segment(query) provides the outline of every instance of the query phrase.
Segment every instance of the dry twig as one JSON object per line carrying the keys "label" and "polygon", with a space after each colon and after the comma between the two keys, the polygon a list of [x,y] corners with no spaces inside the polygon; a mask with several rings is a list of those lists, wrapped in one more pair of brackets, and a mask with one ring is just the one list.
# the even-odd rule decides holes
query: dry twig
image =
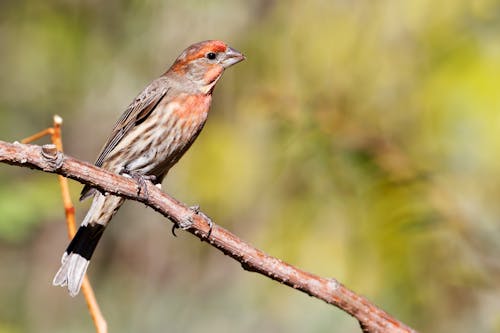
{"label": "dry twig", "polygon": [[[85,275],[82,285],[82,292],[86,301],[89,311],[95,325],[97,333],[107,333],[107,323],[101,311],[87,275]],[[75,210],[70,196],[67,178],[66,178],[58,174],[58,179],[60,186],[65,212],[68,235],[69,239],[72,239],[76,232],[75,215]],[[50,135],[54,148],[54,154],[58,151],[63,152],[62,138],[61,133],[62,118],[56,115],[53,117],[54,125],[22,140],[21,142],[27,144],[39,139],[45,136]]]}
{"label": "dry twig", "polygon": [[252,246],[228,231],[214,224],[211,233],[209,225],[210,221],[206,215],[190,208],[161,191],[151,183],[146,184],[148,197],[138,195],[137,184],[134,180],[115,174],[55,151],[51,151],[45,147],[12,144],[0,141],[0,161],[8,164],[27,167],[61,175],[92,186],[102,191],[121,196],[144,203],[168,218],[179,227],[189,232],[240,262],[244,269],[259,273],[279,282],[292,287],[335,306],[341,309],[357,319],[363,331],[371,333],[394,332],[417,333],[413,329],[405,325],[371,303],[366,299],[350,290],[333,278],[323,278],[301,270],[278,259],[270,256]]}

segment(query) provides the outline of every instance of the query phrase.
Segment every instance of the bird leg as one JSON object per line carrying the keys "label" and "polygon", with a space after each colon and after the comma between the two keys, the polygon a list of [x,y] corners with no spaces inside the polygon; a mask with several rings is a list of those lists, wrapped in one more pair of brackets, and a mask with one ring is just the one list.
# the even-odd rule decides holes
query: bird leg
{"label": "bird leg", "polygon": [[141,195],[141,191],[142,192],[147,200],[148,197],[148,193],[147,186],[146,182],[149,181],[153,183],[156,187],[155,181],[156,183],[157,177],[154,175],[146,175],[128,170],[125,166],[119,173],[121,175],[127,176],[135,180],[138,184],[137,195]]}

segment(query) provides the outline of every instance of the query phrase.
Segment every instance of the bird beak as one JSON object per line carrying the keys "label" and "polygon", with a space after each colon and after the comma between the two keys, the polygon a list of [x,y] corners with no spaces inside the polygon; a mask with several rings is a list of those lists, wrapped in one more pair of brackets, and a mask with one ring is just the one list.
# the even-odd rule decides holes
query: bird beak
{"label": "bird beak", "polygon": [[240,52],[230,47],[228,47],[225,53],[225,56],[221,63],[224,68],[227,68],[246,59],[244,55]]}

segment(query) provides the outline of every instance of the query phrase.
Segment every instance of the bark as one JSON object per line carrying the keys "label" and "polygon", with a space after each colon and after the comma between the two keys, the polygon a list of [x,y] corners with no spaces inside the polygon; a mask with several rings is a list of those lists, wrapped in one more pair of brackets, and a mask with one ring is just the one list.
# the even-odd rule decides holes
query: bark
{"label": "bark", "polygon": [[39,146],[16,143],[12,144],[0,141],[0,162],[18,166],[27,167],[61,175],[92,186],[103,192],[114,194],[144,203],[172,221],[176,226],[191,233],[239,262],[245,270],[256,272],[335,306],[346,312],[357,319],[363,332],[375,333],[384,332],[416,332],[374,305],[365,298],[355,293],[333,278],[320,277],[302,270],[267,254],[251,245],[225,229],[215,224],[203,213],[195,208],[191,208],[169,196],[149,182],[139,187],[136,181],[107,171],[58,152],[54,145]]}

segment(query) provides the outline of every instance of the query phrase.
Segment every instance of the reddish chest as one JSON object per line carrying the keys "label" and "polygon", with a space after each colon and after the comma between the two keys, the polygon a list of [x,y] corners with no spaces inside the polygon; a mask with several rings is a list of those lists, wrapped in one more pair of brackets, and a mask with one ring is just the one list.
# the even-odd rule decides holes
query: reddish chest
{"label": "reddish chest", "polygon": [[207,114],[209,110],[211,101],[211,95],[185,95],[177,98],[172,102],[178,103],[178,107],[173,110],[174,114],[181,119],[195,119],[200,117],[206,119]]}

